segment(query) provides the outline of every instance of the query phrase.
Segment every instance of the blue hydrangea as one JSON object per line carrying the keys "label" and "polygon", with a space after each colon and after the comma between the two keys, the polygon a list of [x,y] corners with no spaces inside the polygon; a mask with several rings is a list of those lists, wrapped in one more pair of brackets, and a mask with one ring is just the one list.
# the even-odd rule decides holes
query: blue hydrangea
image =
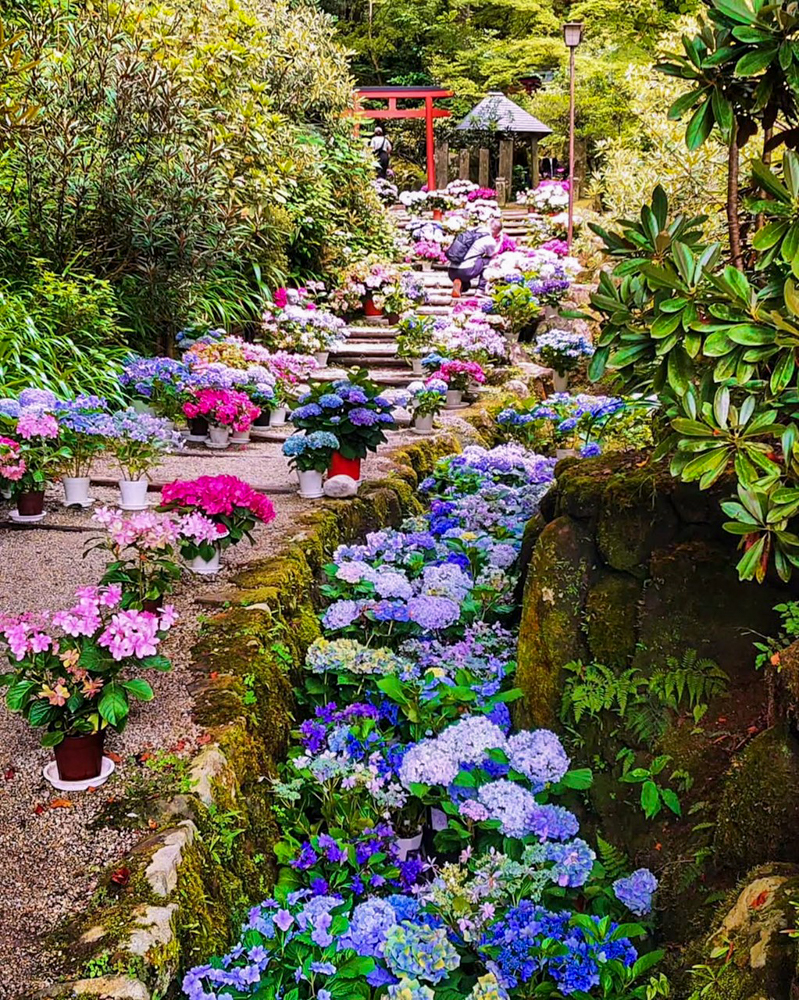
{"label": "blue hydrangea", "polygon": [[658,886],[658,880],[648,868],[640,868],[627,877],[616,880],[613,884],[613,890],[618,900],[639,916],[643,916],[651,912],[652,902],[652,897]]}

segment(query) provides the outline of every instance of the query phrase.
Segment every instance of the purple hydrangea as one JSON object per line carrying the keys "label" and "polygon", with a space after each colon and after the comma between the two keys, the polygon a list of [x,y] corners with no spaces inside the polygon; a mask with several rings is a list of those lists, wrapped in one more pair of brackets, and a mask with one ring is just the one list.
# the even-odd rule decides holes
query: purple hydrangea
{"label": "purple hydrangea", "polygon": [[558,737],[546,728],[532,731],[524,731],[511,736],[508,742],[508,757],[513,768],[526,776],[532,782],[534,792],[542,790],[548,784],[558,782],[565,775],[569,768],[570,761]]}
{"label": "purple hydrangea", "polygon": [[616,880],[613,884],[613,890],[618,900],[639,916],[644,916],[651,911],[653,893],[657,890],[658,880],[648,868],[640,868],[627,877]]}

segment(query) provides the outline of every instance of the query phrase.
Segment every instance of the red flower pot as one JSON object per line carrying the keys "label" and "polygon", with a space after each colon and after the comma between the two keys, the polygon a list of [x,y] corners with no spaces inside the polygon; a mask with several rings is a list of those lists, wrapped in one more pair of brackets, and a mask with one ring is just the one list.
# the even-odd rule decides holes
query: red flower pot
{"label": "red flower pot", "polygon": [[81,781],[97,777],[101,774],[105,732],[102,730],[95,733],[77,736],[68,736],[59,744],[55,746],[54,751],[59,778],[63,781]]}
{"label": "red flower pot", "polygon": [[375,305],[374,301],[371,295],[366,295],[363,303],[364,315],[371,317],[381,317],[383,314],[383,310]]}
{"label": "red flower pot", "polygon": [[437,208],[433,210],[433,220],[441,220],[443,217],[443,210]]}
{"label": "red flower pot", "polygon": [[390,326],[394,326],[399,324],[400,318],[400,314],[396,313],[389,313],[388,316],[388,322]]}
{"label": "red flower pot", "polygon": [[332,453],[330,466],[328,472],[328,476],[344,475],[358,482],[360,477],[361,458],[346,459],[337,451]]}
{"label": "red flower pot", "polygon": [[44,507],[44,490],[35,491],[22,492],[17,495],[17,509],[20,516],[35,516],[43,513]]}

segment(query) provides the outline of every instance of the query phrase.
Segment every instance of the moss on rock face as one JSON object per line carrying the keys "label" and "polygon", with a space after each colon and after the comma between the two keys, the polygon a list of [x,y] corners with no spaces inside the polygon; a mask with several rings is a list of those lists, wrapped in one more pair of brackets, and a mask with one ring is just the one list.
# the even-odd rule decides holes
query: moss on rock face
{"label": "moss on rock face", "polygon": [[596,661],[611,666],[620,667],[625,666],[634,654],[636,645],[638,608],[642,592],[641,583],[630,575],[603,570],[588,590],[585,611],[586,634],[591,655]]}
{"label": "moss on rock face", "polygon": [[776,726],[757,736],[734,761],[725,783],[717,818],[715,839],[716,857],[719,864],[741,871],[769,861],[799,861],[799,744],[784,726]]}
{"label": "moss on rock face", "polygon": [[560,700],[560,676],[563,665],[572,660],[587,657],[588,650],[582,630],[582,618],[586,597],[596,562],[596,551],[588,529],[567,517],[560,517],[548,524],[538,539],[528,573],[519,633],[517,683],[524,693],[524,699],[517,704],[520,724],[551,726],[555,720]]}

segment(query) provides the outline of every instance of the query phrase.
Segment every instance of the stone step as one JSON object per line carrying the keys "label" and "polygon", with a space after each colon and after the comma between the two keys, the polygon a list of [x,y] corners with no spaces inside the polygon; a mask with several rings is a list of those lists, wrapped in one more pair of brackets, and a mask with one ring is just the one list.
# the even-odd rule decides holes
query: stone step
{"label": "stone step", "polygon": [[[413,379],[409,366],[404,363],[404,369],[368,368],[370,378],[377,384],[384,387],[405,388]],[[347,369],[341,368],[331,368],[315,374],[314,377],[320,381],[331,382],[345,377],[348,373]]]}
{"label": "stone step", "polygon": [[447,316],[451,315],[452,308],[451,304],[446,306],[442,305],[430,305],[420,306],[415,310],[419,315],[442,316]]}
{"label": "stone step", "polygon": [[384,330],[370,330],[366,328],[356,328],[349,331],[346,343],[358,342],[360,341],[373,343],[386,342],[394,342],[396,338],[396,328],[387,328]]}
{"label": "stone step", "polygon": [[394,341],[384,342],[370,342],[349,340],[337,349],[330,352],[330,358],[346,358],[351,355],[367,355],[374,358],[393,357],[396,351],[396,345]]}
{"label": "stone step", "polygon": [[350,368],[352,367],[365,368],[371,372],[374,368],[392,370],[396,369],[407,370],[408,366],[404,360],[394,355],[376,357],[371,353],[354,354],[338,355],[331,354],[330,362],[333,366]]}

